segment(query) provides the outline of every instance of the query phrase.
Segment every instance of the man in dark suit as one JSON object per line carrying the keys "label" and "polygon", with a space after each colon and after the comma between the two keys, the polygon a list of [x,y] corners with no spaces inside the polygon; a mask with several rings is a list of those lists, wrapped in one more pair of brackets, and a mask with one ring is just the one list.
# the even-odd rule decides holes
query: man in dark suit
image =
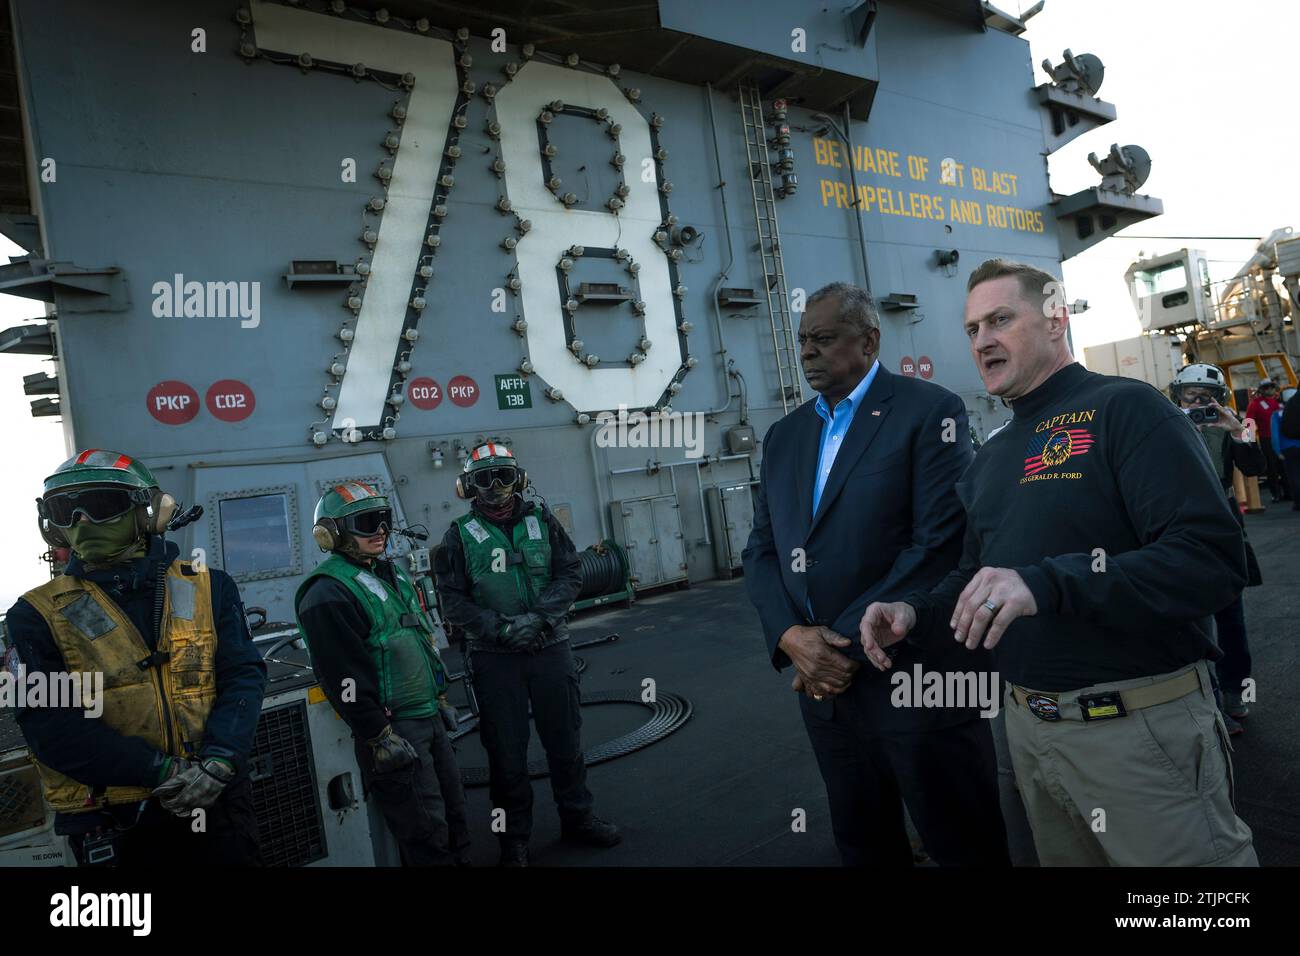
{"label": "man in dark suit", "polygon": [[[963,401],[935,383],[892,375],[878,363],[879,320],[868,292],[844,283],[833,283],[810,297],[798,333],[804,377],[820,395],[771,426],[764,440],[761,479],[753,530],[743,557],[747,590],[759,613],[775,668],[795,667],[793,684],[826,787],[835,839],[845,865],[911,865],[913,857],[904,822],[904,802],[930,855],[943,865],[1009,865],[998,796],[995,757],[990,730],[975,700],[947,700],[916,707],[920,692],[894,693],[899,683],[869,667],[856,638],[867,605],[938,583],[959,562],[964,526],[963,509],[952,488],[973,457]],[[964,672],[987,665],[959,655],[959,646],[925,654],[901,644],[893,674]]]}

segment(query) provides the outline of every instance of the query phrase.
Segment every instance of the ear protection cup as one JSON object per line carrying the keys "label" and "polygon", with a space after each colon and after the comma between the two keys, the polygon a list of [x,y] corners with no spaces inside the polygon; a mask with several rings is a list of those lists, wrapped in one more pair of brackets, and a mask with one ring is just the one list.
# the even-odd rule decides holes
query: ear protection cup
{"label": "ear protection cup", "polygon": [[43,540],[54,548],[66,548],[70,547],[69,543],[62,530],[55,526],[45,517],[42,499],[37,499],[38,507],[38,527]]}
{"label": "ear protection cup", "polygon": [[468,499],[472,497],[472,492],[469,492],[466,486],[464,475],[457,475],[455,482],[455,492],[458,498],[464,499]]}
{"label": "ear protection cup", "polygon": [[517,493],[523,493],[529,486],[529,482],[527,472],[522,468],[518,468],[518,477],[514,491]]}
{"label": "ear protection cup", "polygon": [[340,542],[339,530],[334,518],[322,517],[312,528],[313,538],[322,551],[332,552],[338,549]]}
{"label": "ear protection cup", "polygon": [[163,534],[176,511],[178,503],[171,495],[155,488],[150,490],[150,500],[143,511],[142,532],[154,534]]}

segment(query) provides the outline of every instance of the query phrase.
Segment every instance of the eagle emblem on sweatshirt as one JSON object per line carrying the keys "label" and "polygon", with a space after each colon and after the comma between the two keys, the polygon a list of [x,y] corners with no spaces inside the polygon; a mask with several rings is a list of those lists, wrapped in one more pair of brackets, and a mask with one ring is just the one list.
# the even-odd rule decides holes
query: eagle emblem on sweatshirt
{"label": "eagle emblem on sweatshirt", "polygon": [[1037,434],[1030,441],[1026,452],[1024,474],[1028,476],[1061,466],[1074,456],[1086,454],[1093,443],[1093,438],[1089,429],[1075,428],[1059,428]]}

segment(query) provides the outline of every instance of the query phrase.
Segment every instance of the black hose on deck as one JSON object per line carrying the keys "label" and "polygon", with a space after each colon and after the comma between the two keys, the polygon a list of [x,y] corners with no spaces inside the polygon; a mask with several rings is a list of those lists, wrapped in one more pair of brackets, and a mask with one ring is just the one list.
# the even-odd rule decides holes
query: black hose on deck
{"label": "black hose on deck", "polygon": [[[583,696],[582,706],[606,704],[635,704],[650,708],[651,716],[643,725],[628,733],[596,746],[584,753],[585,762],[589,766],[608,761],[631,753],[663,739],[683,726],[692,715],[693,706],[686,698],[670,693],[659,693],[653,703],[645,703],[638,694],[597,693]],[[484,787],[489,783],[487,767],[462,768],[462,780],[465,787]],[[549,775],[548,764],[543,760],[528,763],[529,778],[541,778]],[[477,725],[450,735],[455,740],[477,729]]]}

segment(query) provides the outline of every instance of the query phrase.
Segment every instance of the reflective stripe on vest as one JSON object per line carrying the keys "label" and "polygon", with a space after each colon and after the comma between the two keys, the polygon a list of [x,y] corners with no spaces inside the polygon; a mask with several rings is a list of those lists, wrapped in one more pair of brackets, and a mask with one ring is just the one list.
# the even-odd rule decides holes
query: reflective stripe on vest
{"label": "reflective stripe on vest", "polygon": [[551,553],[548,528],[540,507],[534,504],[515,524],[510,538],[496,525],[473,512],[456,519],[465,553],[467,572],[472,585],[475,604],[508,616],[526,613],[533,609],[541,593],[551,581]]}
{"label": "reflective stripe on vest", "polygon": [[[69,671],[104,675],[101,721],[124,737],[139,737],[160,751],[177,756],[192,756],[200,750],[205,726],[216,696],[215,663],[217,636],[211,600],[210,576],[206,570],[185,574],[190,564],[174,561],[169,567],[159,652],[171,655],[165,663],[142,670],[137,664],[152,653],[144,638],[122,609],[95,582],[62,575],[22,596],[44,619]],[[150,798],[150,787],[111,787],[92,796],[89,787],[34,760],[40,773],[47,803],[56,811],[67,813],[86,812],[104,804],[127,804]]]}

